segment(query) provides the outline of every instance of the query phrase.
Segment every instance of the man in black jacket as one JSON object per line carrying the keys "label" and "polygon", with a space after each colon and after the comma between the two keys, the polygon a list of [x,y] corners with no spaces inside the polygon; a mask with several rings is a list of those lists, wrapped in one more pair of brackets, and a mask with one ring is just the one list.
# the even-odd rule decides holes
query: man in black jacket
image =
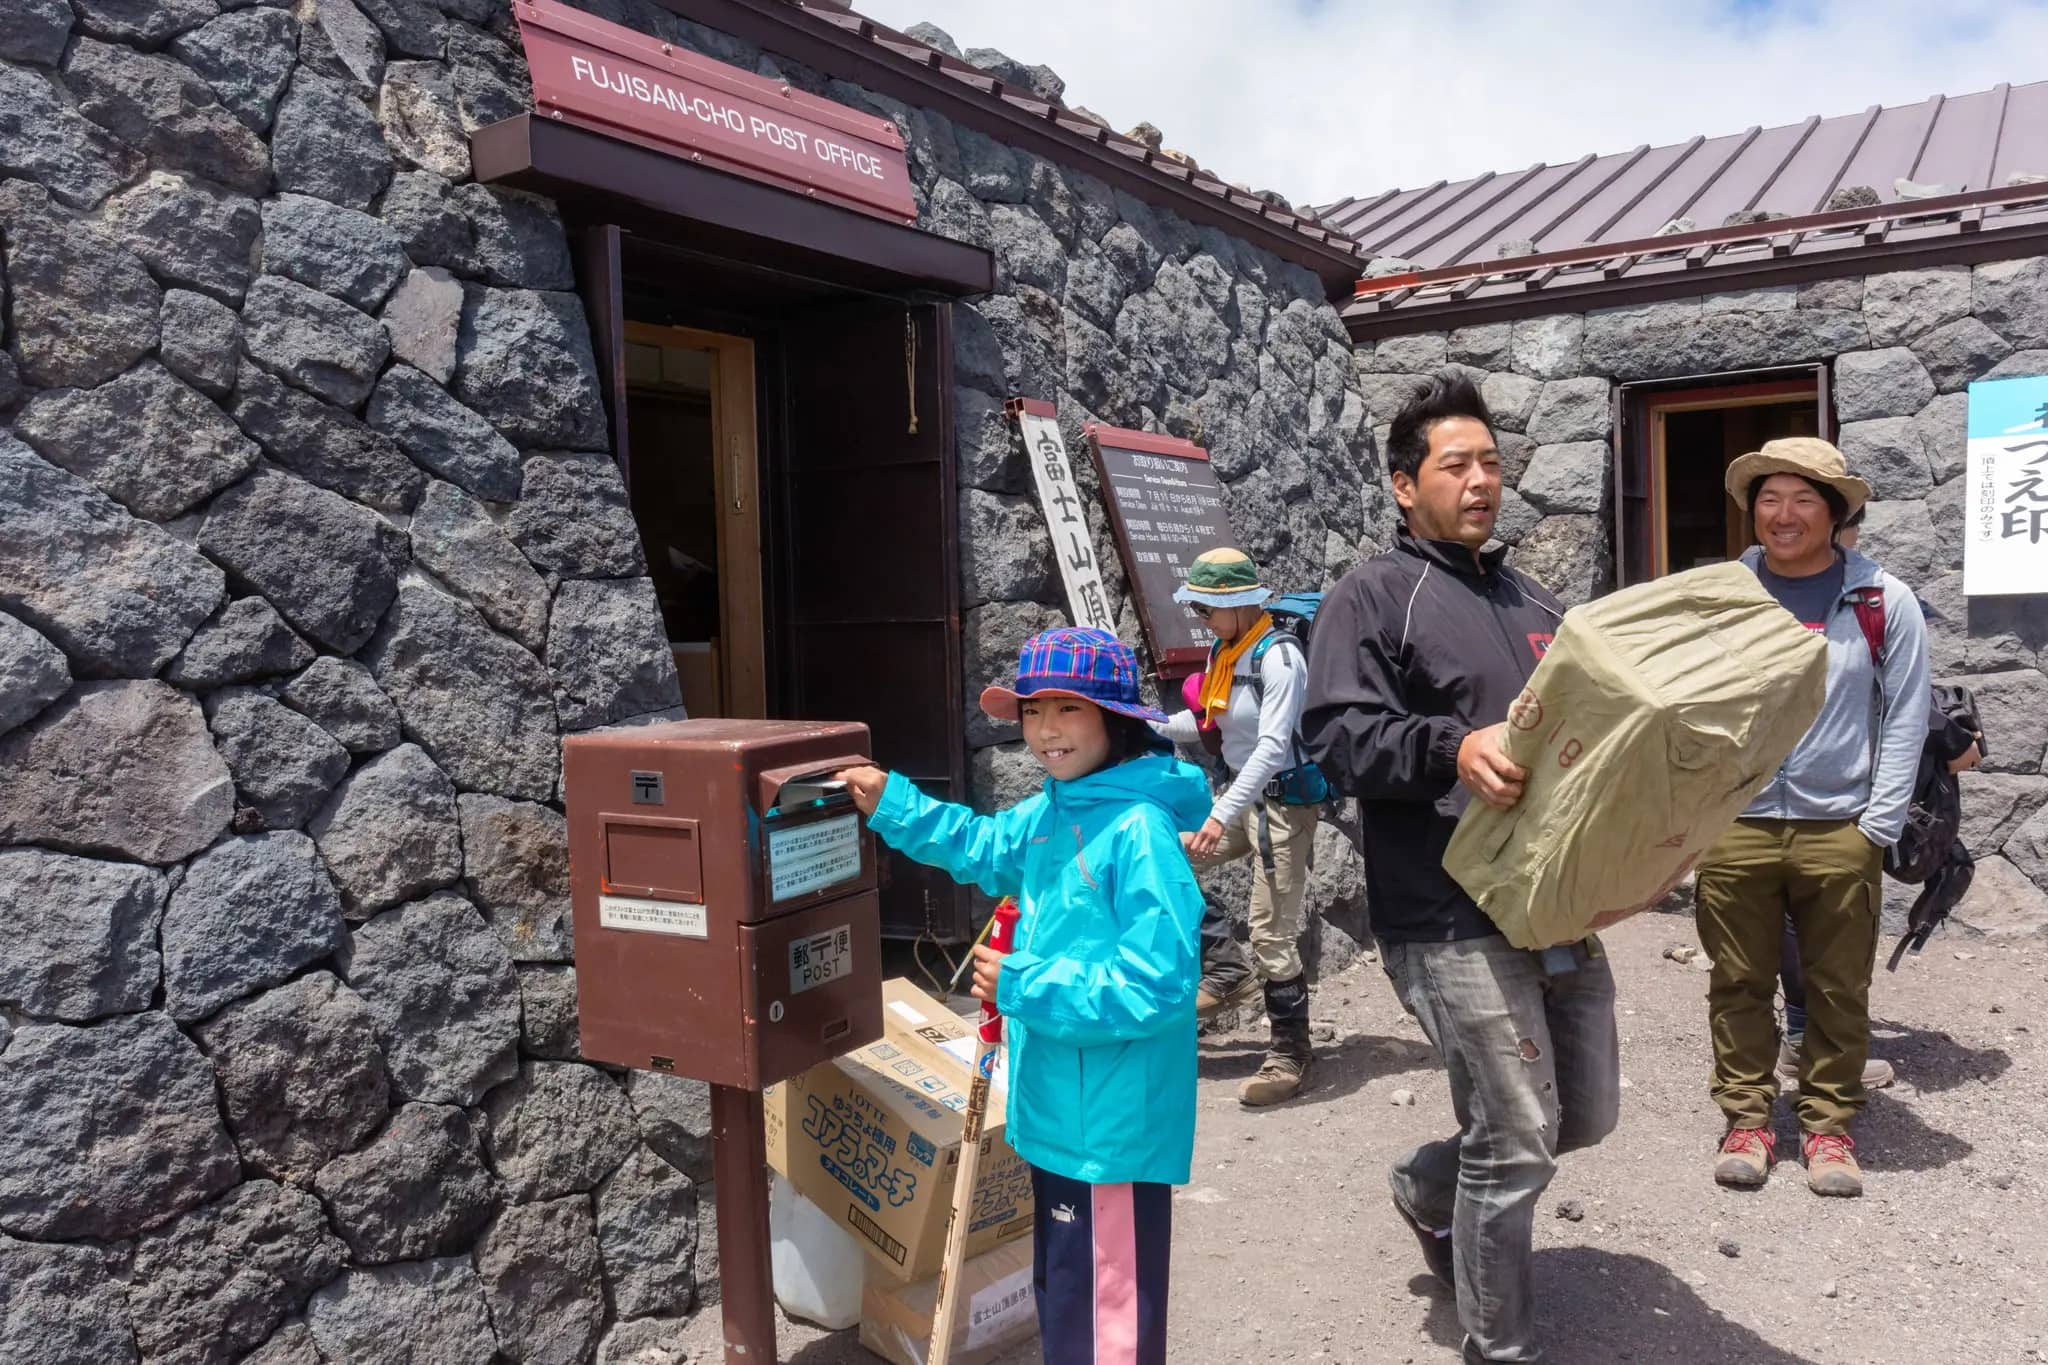
{"label": "man in black jacket", "polygon": [[1597,938],[1539,953],[1515,950],[1442,866],[1442,856],[1465,802],[1474,797],[1506,810],[1520,799],[1526,774],[1498,746],[1513,704],[1551,639],[1562,610],[1551,594],[1486,550],[1501,499],[1500,463],[1486,406],[1468,379],[1446,371],[1401,412],[1386,442],[1392,485],[1405,519],[1393,549],[1358,566],[1327,596],[1313,634],[1303,732],[1309,752],[1335,788],[1360,800],[1371,917],[1386,972],[1445,1063],[1459,1132],[1404,1155],[1389,1174],[1396,1209],[1418,1238],[1432,1271],[1456,1290],[1467,1361],[1534,1361],[1531,1236],[1534,1214],[1561,1152],[1592,1145],[1614,1128],[1619,1081],[1613,978]]}

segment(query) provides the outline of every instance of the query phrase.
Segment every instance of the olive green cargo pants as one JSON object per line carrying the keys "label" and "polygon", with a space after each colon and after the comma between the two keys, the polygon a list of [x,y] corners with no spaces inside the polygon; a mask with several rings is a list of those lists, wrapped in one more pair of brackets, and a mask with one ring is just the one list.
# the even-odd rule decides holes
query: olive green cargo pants
{"label": "olive green cargo pants", "polygon": [[1734,1128],[1768,1127],[1776,1092],[1777,1035],[1773,1007],[1785,918],[1789,915],[1796,929],[1807,992],[1807,1018],[1797,1111],[1803,1130],[1841,1134],[1867,1101],[1861,1078],[1869,1047],[1868,1000],[1879,930],[1882,854],[1853,821],[1742,819],[1709,850],[1697,869],[1697,917],[1702,946],[1713,963],[1708,995],[1714,1058],[1712,1096]]}

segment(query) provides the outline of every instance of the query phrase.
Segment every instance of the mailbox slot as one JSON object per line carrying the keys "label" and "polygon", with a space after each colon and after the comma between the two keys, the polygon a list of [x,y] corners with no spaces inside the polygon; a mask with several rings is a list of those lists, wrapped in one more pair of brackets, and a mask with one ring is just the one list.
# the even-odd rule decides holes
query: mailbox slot
{"label": "mailbox slot", "polygon": [[[783,810],[785,789],[806,784],[814,780],[830,779],[833,774],[846,768],[869,765],[873,760],[861,755],[840,755],[828,759],[767,769],[760,773],[755,788],[756,809],[765,817],[773,813],[793,815],[799,812]],[[822,799],[824,804],[852,808],[851,796],[841,789]]]}

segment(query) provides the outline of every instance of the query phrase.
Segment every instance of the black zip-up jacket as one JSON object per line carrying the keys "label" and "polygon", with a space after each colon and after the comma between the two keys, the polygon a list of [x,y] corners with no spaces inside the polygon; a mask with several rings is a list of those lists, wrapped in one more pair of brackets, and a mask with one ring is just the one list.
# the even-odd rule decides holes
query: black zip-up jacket
{"label": "black zip-up jacket", "polygon": [[1311,642],[1307,696],[1301,726],[1307,749],[1335,789],[1360,799],[1371,919],[1375,936],[1386,941],[1448,941],[1496,934],[1493,923],[1442,867],[1442,856],[1469,796],[1457,780],[1456,753],[1467,733],[1503,721],[1553,636],[1563,608],[1541,585],[1501,564],[1502,551],[1476,558],[1463,544],[1418,539],[1402,528],[1393,549],[1358,566],[1331,591],[1318,614]]}

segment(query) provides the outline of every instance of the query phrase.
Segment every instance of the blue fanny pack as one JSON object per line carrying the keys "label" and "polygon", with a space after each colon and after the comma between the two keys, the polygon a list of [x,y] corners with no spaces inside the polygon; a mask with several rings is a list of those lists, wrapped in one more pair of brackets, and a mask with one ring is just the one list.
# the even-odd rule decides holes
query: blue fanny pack
{"label": "blue fanny pack", "polygon": [[1266,797],[1284,805],[1295,806],[1319,805],[1329,799],[1330,792],[1328,782],[1315,763],[1305,761],[1276,775],[1268,784],[1265,791]]}

